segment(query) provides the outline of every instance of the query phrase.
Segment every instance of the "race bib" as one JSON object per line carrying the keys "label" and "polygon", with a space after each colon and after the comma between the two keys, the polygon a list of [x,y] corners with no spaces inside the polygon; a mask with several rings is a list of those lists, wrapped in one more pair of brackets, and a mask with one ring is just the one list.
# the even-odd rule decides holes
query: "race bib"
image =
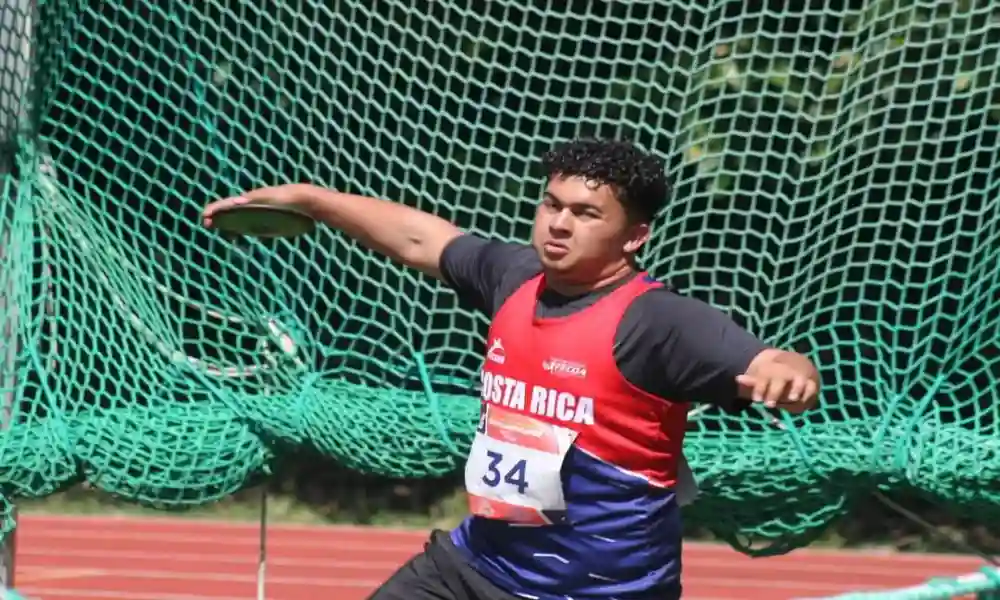
{"label": "race bib", "polygon": [[496,405],[483,404],[478,429],[465,467],[465,482],[472,514],[486,518],[536,525],[563,523],[567,521],[566,505],[562,487],[561,470],[565,456],[577,436],[576,431],[543,422]]}

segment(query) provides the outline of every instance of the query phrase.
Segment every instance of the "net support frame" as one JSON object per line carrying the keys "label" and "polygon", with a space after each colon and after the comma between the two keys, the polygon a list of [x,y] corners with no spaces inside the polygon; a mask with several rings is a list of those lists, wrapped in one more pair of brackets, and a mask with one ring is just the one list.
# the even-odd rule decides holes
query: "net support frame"
{"label": "net support frame", "polygon": [[[16,395],[15,390],[18,347],[16,343],[18,323],[17,306],[12,306],[14,297],[12,285],[7,285],[0,293],[0,317],[3,321],[0,325],[0,334],[5,340],[1,373],[4,379],[0,385],[5,389],[0,407],[0,433],[8,428],[15,409]],[[0,590],[13,588],[14,584],[16,547],[16,530],[5,537],[0,547]],[[11,232],[0,230],[0,265],[7,264]],[[8,221],[10,214],[0,214],[0,226]],[[16,518],[16,509],[12,508],[11,518]],[[13,212],[5,209],[5,213]]]}
{"label": "net support frame", "polygon": [[[3,321],[0,325],[0,333],[5,341],[2,368],[3,380],[0,385],[5,390],[0,407],[0,433],[8,428],[15,408],[16,396],[15,390],[18,347],[16,343],[18,323],[17,307],[13,303],[13,285],[7,285],[0,293],[0,317]],[[6,536],[0,547],[0,590],[9,589],[14,586],[16,537],[16,530]],[[11,232],[2,229],[2,225],[9,222],[11,210],[6,210],[0,216],[0,265],[6,265],[10,248]],[[16,519],[16,510],[12,507],[14,513],[10,516]],[[10,203],[7,208],[12,207],[14,203]]]}
{"label": "net support frame", "polygon": [[[37,0],[0,0],[0,177],[5,178],[16,175],[16,157],[20,138],[25,131],[30,131],[32,113],[30,104],[34,58],[34,31],[37,18]],[[12,278],[0,277],[9,283],[0,293],[0,333],[5,340],[1,372],[3,376],[2,386],[5,391],[0,406],[0,430],[8,429],[16,411],[17,360],[20,349],[17,342],[22,308],[17,305],[16,282]],[[10,268],[14,262],[10,260],[15,232],[7,227],[13,223],[17,199],[3,204],[4,210],[0,212],[0,268]],[[0,590],[12,589],[14,584],[16,549],[16,531],[8,535],[0,548]],[[20,192],[19,181],[12,180],[8,189],[13,195]],[[16,518],[16,508],[12,506],[12,518]]]}
{"label": "net support frame", "polygon": [[257,600],[266,600],[266,568],[267,546],[267,517],[268,487],[266,484],[261,487],[260,509],[258,563],[257,580]]}

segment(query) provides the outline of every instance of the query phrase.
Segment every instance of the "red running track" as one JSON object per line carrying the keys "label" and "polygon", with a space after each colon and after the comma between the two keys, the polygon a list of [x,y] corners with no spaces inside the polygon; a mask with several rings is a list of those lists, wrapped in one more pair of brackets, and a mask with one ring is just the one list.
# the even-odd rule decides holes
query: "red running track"
{"label": "red running track", "polygon": [[[257,525],[172,518],[19,516],[15,587],[29,598],[43,600],[255,600],[256,582],[259,541]],[[685,600],[772,600],[824,596],[858,590],[907,587],[937,576],[953,576],[975,571],[981,564],[973,557],[925,556],[804,550],[778,558],[750,559],[724,546],[688,543],[685,547]],[[267,600],[361,600],[415,552],[419,551],[426,536],[424,532],[352,527],[324,527],[277,525],[268,527]]]}

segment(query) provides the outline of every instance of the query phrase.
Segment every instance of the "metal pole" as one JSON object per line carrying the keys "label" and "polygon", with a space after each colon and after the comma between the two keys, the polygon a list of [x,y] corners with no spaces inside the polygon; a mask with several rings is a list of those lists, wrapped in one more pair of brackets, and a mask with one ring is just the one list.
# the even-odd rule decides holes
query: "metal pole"
{"label": "metal pole", "polygon": [[[8,282],[8,287],[0,292],[0,329],[2,333],[4,350],[0,367],[0,385],[4,390],[0,412],[0,430],[7,429],[17,411],[17,358],[19,351],[20,306],[16,304],[18,296],[13,276],[18,270],[18,261],[12,245],[16,240],[13,224],[15,208],[19,202],[15,160],[22,133],[31,130],[31,107],[34,28],[36,17],[36,0],[0,0],[0,179],[4,184],[5,197],[0,198],[0,269],[0,281]],[[0,590],[14,587],[15,532],[6,538],[0,553]]]}
{"label": "metal pole", "polygon": [[[17,375],[18,333],[19,318],[16,297],[12,278],[9,273],[3,273],[8,269],[4,268],[0,272],[0,280],[8,282],[0,295],[0,333],[4,350],[0,367],[0,387],[4,390],[0,415],[0,436],[5,435],[5,431],[9,426],[15,412]],[[12,588],[14,584],[14,568],[16,531],[12,531],[5,539],[0,549],[0,590]],[[0,213],[0,265],[12,266],[13,260],[10,256],[12,233],[9,229],[14,202],[9,198],[2,200],[3,209]],[[15,193],[16,185],[0,187],[0,192],[9,191]],[[16,519],[16,510],[11,505],[11,517]]]}
{"label": "metal pole", "polygon": [[266,600],[266,586],[265,582],[266,570],[267,542],[267,509],[268,487],[266,483],[262,486],[260,504],[259,541],[258,558],[257,587],[257,600]]}

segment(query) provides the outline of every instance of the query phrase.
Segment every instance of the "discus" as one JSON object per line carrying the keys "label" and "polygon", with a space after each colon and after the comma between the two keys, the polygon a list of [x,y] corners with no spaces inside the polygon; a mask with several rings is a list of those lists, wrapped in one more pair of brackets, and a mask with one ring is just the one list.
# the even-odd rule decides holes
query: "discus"
{"label": "discus", "polygon": [[212,216],[212,225],[227,234],[261,238],[291,238],[313,232],[316,226],[315,220],[308,215],[298,210],[286,207],[257,204],[241,204],[219,211]]}

